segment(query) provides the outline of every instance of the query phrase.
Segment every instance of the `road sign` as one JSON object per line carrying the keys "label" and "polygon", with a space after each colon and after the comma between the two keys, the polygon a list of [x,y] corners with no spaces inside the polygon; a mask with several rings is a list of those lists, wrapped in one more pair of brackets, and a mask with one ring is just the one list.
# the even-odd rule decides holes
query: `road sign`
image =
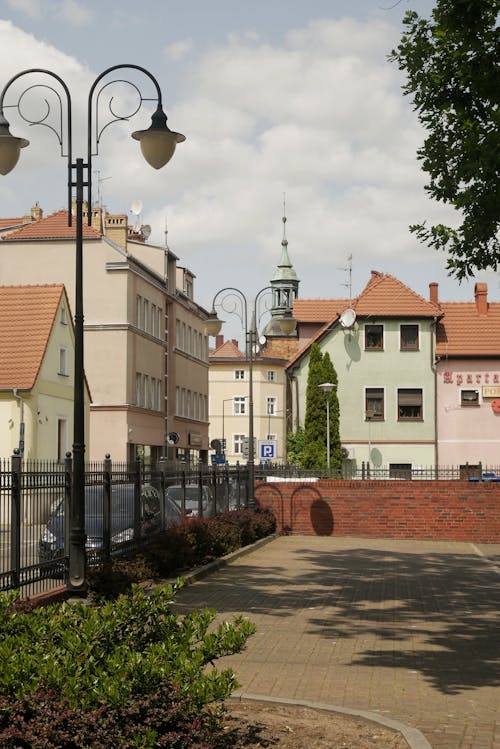
{"label": "road sign", "polygon": [[274,440],[269,440],[263,441],[259,441],[259,457],[261,461],[270,460],[276,459],[277,455],[277,442]]}

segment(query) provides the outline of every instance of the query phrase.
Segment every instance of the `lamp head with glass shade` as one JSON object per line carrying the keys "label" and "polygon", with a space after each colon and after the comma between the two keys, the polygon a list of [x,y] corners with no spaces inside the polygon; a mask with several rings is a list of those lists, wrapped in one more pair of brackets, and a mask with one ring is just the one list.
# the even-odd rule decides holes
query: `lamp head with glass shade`
{"label": "lamp head with glass shade", "polygon": [[219,318],[215,310],[213,308],[204,324],[206,334],[213,337],[217,336],[220,332],[224,321]]}
{"label": "lamp head with glass shade", "polygon": [[167,118],[160,103],[157,109],[153,114],[151,125],[148,129],[133,132],[132,137],[140,142],[141,151],[145,159],[149,165],[156,169],[160,169],[172,158],[177,144],[186,140],[185,136],[177,132],[170,130],[166,124]]}
{"label": "lamp head with glass shade", "polygon": [[21,149],[29,145],[29,141],[12,135],[9,130],[9,124],[3,114],[3,111],[0,111],[0,174],[6,175],[14,169],[19,159]]}
{"label": "lamp head with glass shade", "polygon": [[334,383],[326,382],[318,385],[323,391],[324,392],[327,397],[331,394],[333,390],[337,388],[337,385]]}

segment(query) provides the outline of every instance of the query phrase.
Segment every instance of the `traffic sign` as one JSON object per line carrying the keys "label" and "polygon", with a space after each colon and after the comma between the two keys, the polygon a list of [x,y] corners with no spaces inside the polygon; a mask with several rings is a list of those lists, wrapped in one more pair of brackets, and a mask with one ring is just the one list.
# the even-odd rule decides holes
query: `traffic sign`
{"label": "traffic sign", "polygon": [[261,461],[270,460],[276,459],[277,455],[277,441],[273,440],[260,440],[259,443],[259,457]]}

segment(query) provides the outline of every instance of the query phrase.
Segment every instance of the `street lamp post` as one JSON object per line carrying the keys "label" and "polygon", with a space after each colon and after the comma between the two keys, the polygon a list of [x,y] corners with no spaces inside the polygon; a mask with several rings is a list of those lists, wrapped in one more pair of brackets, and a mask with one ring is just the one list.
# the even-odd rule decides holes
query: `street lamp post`
{"label": "street lamp post", "polygon": [[330,453],[330,397],[332,392],[337,386],[333,383],[326,382],[318,385],[323,391],[325,395],[326,399],[327,430],[326,438],[327,460],[327,467],[328,475],[330,475],[331,458]]}
{"label": "street lamp post", "polygon": [[[83,293],[83,208],[85,187],[87,192],[88,224],[91,225],[92,191],[92,156],[97,155],[100,137],[110,123],[127,120],[138,112],[144,101],[155,101],[157,106],[148,129],[134,132],[131,137],[139,141],[144,158],[154,168],[159,169],[171,159],[178,143],[186,137],[167,128],[160,87],[153,75],[142,67],[130,63],[109,67],[94,80],[88,96],[87,121],[87,161],[77,157],[73,162],[72,149],[72,104],[69,90],[65,82],[55,73],[49,70],[37,68],[22,71],[9,80],[0,94],[0,174],[6,175],[16,166],[21,149],[29,145],[28,140],[11,135],[4,111],[9,108],[17,109],[19,116],[31,125],[47,126],[58,138],[62,157],[67,158],[68,180],[68,225],[72,226],[72,199],[74,190],[76,206],[75,236],[76,240],[75,301],[74,408],[73,460],[73,488],[69,520],[70,534],[68,587],[74,595],[85,595],[87,590],[85,544],[85,475],[84,338]],[[117,116],[113,109],[113,96],[109,100],[108,105],[111,116],[99,130],[99,99],[104,90],[114,83],[126,83],[134,89],[139,98],[139,104],[129,116]],[[24,96],[35,89],[45,89],[45,96],[54,96],[56,115],[49,121],[51,106],[47,98],[43,99],[47,111],[38,119],[31,119],[23,110]],[[136,70],[150,79],[156,91],[156,97],[150,98],[144,97],[134,82],[118,79],[100,84],[103,78],[114,71],[122,69]],[[25,75],[42,75],[54,79],[59,86],[59,90],[46,83],[34,83],[23,90],[14,104],[5,104],[5,94],[17,80]],[[66,108],[60,93],[61,88],[64,93]]]}
{"label": "street lamp post", "polygon": [[[243,324],[249,369],[249,425],[248,430],[249,434],[248,457],[247,462],[249,487],[248,506],[253,510],[255,506],[254,491],[255,463],[254,436],[254,409],[253,386],[253,365],[257,335],[256,322],[258,302],[262,295],[267,292],[273,291],[273,287],[267,286],[258,291],[254,299],[250,326],[248,322],[248,303],[245,294],[236,287],[226,287],[218,291],[215,295],[212,302],[212,309],[205,324],[205,328],[208,335],[215,336],[220,332],[223,322],[218,316],[215,308],[217,301],[221,296],[220,306],[228,313],[237,315]],[[294,331],[296,324],[290,308],[286,308],[280,321],[281,329],[284,335],[289,335]]]}

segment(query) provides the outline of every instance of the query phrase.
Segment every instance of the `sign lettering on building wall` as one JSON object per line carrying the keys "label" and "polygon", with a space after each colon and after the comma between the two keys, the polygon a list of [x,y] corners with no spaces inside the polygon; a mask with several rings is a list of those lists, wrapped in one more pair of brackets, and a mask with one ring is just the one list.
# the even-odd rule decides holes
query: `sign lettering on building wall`
{"label": "sign lettering on building wall", "polygon": [[497,392],[488,395],[484,391],[490,389],[484,387],[488,385],[496,385],[500,386],[500,372],[463,373],[444,370],[443,375],[443,384],[456,384],[457,386],[468,385],[472,386],[483,385],[483,390],[483,397],[497,397],[500,393],[500,388],[490,388]]}

